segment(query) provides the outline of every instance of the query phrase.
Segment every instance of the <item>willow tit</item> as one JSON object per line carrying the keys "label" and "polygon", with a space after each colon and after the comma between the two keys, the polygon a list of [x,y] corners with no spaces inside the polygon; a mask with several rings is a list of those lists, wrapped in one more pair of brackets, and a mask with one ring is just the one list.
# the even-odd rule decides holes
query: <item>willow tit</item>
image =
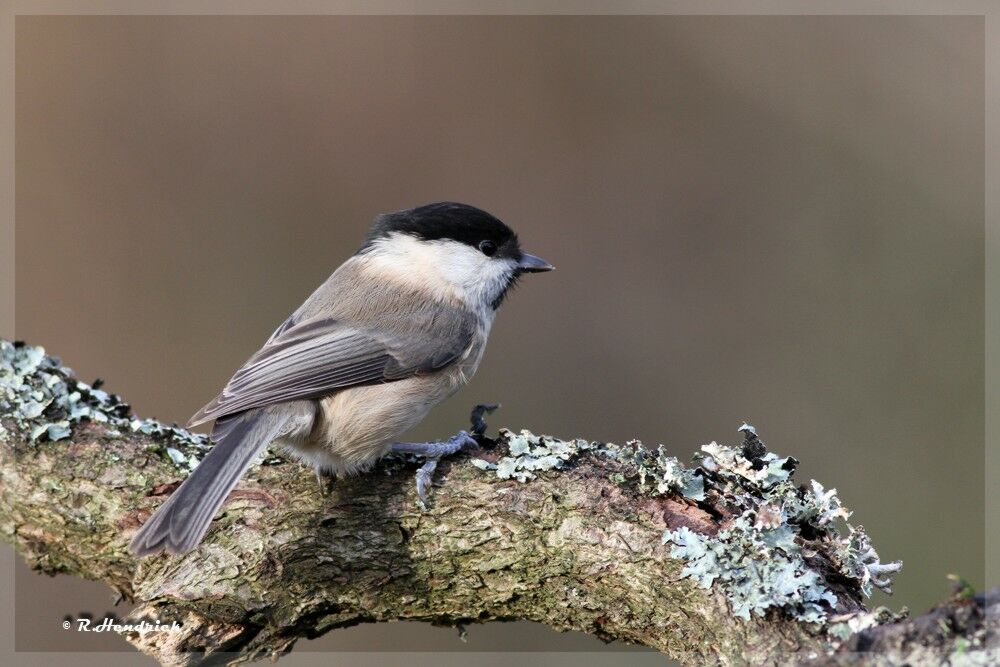
{"label": "willow tit", "polygon": [[[496,217],[466,204],[443,202],[378,216],[359,251],[338,268],[270,337],[233,376],[220,394],[190,419],[189,427],[215,419],[211,439],[216,443],[204,459],[134,536],[129,549],[138,556],[165,551],[175,554],[190,552],[203,538],[214,515],[260,451],[273,442],[320,472],[341,475],[363,472],[394,449],[393,439],[420,422],[430,409],[468,382],[480,363],[496,311],[521,274],[552,270],[551,264],[521,250],[516,234]],[[395,443],[395,451],[435,457],[455,451],[465,444],[462,434],[446,443]],[[423,499],[424,489],[418,474],[418,491]]]}

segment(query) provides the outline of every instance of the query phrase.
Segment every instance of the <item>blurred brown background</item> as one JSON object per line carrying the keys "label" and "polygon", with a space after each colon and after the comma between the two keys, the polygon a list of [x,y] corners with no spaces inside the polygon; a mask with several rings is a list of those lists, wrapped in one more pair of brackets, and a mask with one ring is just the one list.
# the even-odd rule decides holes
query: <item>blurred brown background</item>
{"label": "blurred brown background", "polygon": [[[981,586],[984,567],[983,415],[983,19],[963,17],[20,17],[16,37],[17,335],[62,356],[84,379],[102,377],[142,415],[183,422],[360,241],[374,214],[440,199],[467,201],[499,215],[520,233],[525,247],[556,263],[556,273],[527,278],[499,316],[485,360],[473,384],[434,412],[412,437],[435,438],[462,427],[471,404],[495,399],[505,404],[492,423],[570,436],[663,443],[683,459],[711,439],[733,441],[740,421],[750,418],[772,449],[801,459],[799,478],[835,486],[885,558],[906,561],[893,598],[872,601],[922,610],[947,592],[946,574],[955,571]],[[467,645],[452,632],[411,623],[343,629],[298,649],[603,650],[597,641],[520,623],[471,628]],[[61,632],[63,616],[111,611],[109,592],[98,584],[36,576],[22,567],[16,578],[17,647],[20,651],[122,649],[116,638]],[[597,665],[657,656],[603,654],[573,660]],[[519,660],[555,665],[552,658],[527,655]]]}

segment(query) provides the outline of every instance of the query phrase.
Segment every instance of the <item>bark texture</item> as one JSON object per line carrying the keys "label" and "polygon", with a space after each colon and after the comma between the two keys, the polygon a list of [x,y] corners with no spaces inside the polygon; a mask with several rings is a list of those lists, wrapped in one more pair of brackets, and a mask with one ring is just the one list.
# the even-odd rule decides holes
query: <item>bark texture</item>
{"label": "bark texture", "polygon": [[[387,459],[370,474],[338,481],[329,495],[321,497],[311,470],[276,457],[252,468],[229,498],[202,545],[186,556],[135,559],[126,552],[131,535],[187,474],[177,463],[204,450],[174,428],[123,430],[85,417],[70,423],[68,437],[49,442],[27,431],[20,414],[0,415],[0,530],[34,569],[104,581],[126,598],[141,603],[132,617],[181,622],[180,631],[122,632],[127,640],[165,665],[214,664],[277,656],[291,649],[296,640],[357,623],[405,619],[452,625],[520,619],[653,647],[687,664],[961,664],[985,664],[997,656],[998,600],[965,592],[920,619],[901,620],[866,613],[857,588],[831,576],[828,584],[837,599],[834,612],[822,623],[801,623],[776,608],[744,620],[735,616],[725,595],[716,586],[702,587],[682,574],[685,564],[663,540],[664,533],[685,527],[700,536],[716,536],[737,518],[721,498],[695,502],[679,494],[649,495],[634,482],[634,466],[594,449],[579,452],[555,470],[539,467],[528,482],[502,478],[486,467],[510,453],[511,435],[443,461],[437,470],[430,507],[420,508],[412,478],[418,463]],[[843,634],[847,619],[866,619],[869,628]]]}

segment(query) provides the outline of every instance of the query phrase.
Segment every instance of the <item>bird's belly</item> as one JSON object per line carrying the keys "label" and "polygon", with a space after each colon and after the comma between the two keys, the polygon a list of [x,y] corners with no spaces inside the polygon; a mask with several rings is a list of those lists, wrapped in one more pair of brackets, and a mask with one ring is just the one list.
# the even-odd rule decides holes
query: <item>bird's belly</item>
{"label": "bird's belly", "polygon": [[471,375],[470,369],[459,364],[451,368],[429,375],[422,375],[388,383],[348,388],[320,400],[315,423],[308,439],[294,443],[282,443],[296,455],[316,467],[338,474],[350,474],[366,470],[391,449],[391,444],[401,434],[417,425],[435,405],[452,394],[465,383]]}

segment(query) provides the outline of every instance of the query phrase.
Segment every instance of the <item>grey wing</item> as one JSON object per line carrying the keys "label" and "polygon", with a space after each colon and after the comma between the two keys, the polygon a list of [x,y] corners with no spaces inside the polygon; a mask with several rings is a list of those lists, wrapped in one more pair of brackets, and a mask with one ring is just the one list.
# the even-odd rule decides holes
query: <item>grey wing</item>
{"label": "grey wing", "polygon": [[278,326],[265,343],[265,345],[272,343],[274,340],[298,322],[298,312],[291,315]]}
{"label": "grey wing", "polygon": [[443,367],[462,356],[472,343],[473,330],[466,326],[436,327],[419,331],[387,333],[330,318],[282,324],[265,345],[238,370],[220,394],[191,418],[189,427],[252,408],[299,399],[316,398],[350,386],[397,380]]}

